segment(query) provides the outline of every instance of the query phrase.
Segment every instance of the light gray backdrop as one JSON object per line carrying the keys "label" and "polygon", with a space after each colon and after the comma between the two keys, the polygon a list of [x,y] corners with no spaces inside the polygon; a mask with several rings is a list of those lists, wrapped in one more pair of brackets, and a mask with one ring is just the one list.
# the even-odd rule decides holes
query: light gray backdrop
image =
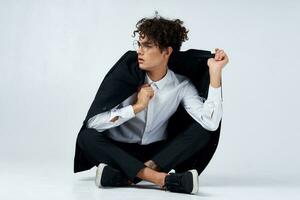
{"label": "light gray backdrop", "polygon": [[46,1],[30,0],[24,1],[0,0],[0,89],[1,93],[0,104],[0,152],[2,167],[16,164],[47,163],[62,167],[66,173],[72,174],[75,139],[91,103],[104,76],[117,59],[132,47],[132,32],[137,21],[143,17],[152,17],[156,9],[163,17],[182,19],[189,30],[189,40],[183,44],[182,51],[191,48],[211,50],[217,47],[224,49],[228,54],[231,62],[224,68],[223,79],[224,114],[220,141],[217,151],[205,173],[217,175],[247,176],[274,179],[279,176],[285,176],[287,181],[298,179],[300,166],[299,155],[299,105],[300,99],[298,82],[300,70],[299,48],[300,22],[300,5],[299,1],[189,1],[138,1],[84,0]]}

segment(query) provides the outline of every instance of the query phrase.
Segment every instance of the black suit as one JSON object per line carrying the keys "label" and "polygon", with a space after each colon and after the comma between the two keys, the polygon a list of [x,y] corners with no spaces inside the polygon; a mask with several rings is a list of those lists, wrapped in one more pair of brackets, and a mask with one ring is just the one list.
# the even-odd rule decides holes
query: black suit
{"label": "black suit", "polygon": [[[90,129],[86,128],[87,120],[95,115],[109,110],[122,102],[128,97],[137,91],[137,88],[144,83],[145,72],[138,67],[137,58],[137,53],[134,51],[128,51],[122,56],[106,75],[99,88],[92,104],[89,110],[77,137],[74,164],[74,173],[89,169],[99,163],[103,157],[97,159],[94,157],[100,153],[94,149],[86,150],[83,148],[91,146],[86,142],[92,142],[95,140],[86,139],[86,136],[102,137],[103,141],[112,142],[116,145],[126,146],[126,144],[122,144],[103,137],[103,134],[98,132],[94,129]],[[217,147],[220,131],[221,123],[216,131],[207,131],[186,112],[184,108],[180,105],[177,110],[170,119],[167,127],[168,137],[168,142],[179,136],[184,135],[183,132],[194,135],[198,137],[200,132],[209,137],[200,138],[196,144],[201,143],[202,140],[205,141],[197,153],[193,152],[193,156],[178,158],[175,162],[168,162],[166,154],[174,154],[169,150],[165,150],[163,157],[156,155],[157,160],[154,161],[160,162],[163,171],[167,171],[173,168],[177,171],[185,170],[186,166],[183,165],[185,161],[193,164],[197,169],[199,174],[203,171],[211,159]],[[207,63],[207,59],[215,56],[208,51],[191,49],[186,51],[173,52],[169,60],[168,67],[174,72],[188,77],[195,86],[198,91],[200,96],[207,98],[209,83],[209,75]],[[157,148],[162,148],[164,143],[158,143]],[[137,170],[133,170],[134,172],[128,173],[133,177]],[[118,161],[117,165],[122,165],[123,162]],[[156,144],[148,146],[153,148]],[[136,168],[142,168],[141,164]],[[126,151],[129,147],[124,147]],[[95,156],[87,155],[91,153]],[[183,143],[181,142],[182,145],[188,145]]]}

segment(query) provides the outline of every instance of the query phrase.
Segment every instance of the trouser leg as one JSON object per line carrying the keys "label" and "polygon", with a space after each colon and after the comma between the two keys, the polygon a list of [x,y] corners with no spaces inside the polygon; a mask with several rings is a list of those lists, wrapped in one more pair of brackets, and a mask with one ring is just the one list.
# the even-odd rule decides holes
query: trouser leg
{"label": "trouser leg", "polygon": [[210,140],[210,141],[206,146],[195,153],[194,155],[183,162],[174,167],[175,171],[181,173],[179,172],[184,172],[190,169],[196,169],[199,175],[201,174],[208,164],[213,156],[217,147],[219,135],[214,135]]}
{"label": "trouser leg", "polygon": [[109,165],[115,168],[120,169],[132,182],[137,174],[141,169],[145,167],[144,163],[117,146],[115,142],[111,139],[106,136],[102,133],[97,131],[94,129],[88,129],[83,130],[80,134],[78,139],[79,145],[82,149],[87,158],[96,166],[101,162],[107,163]]}
{"label": "trouser leg", "polygon": [[166,143],[165,147],[155,155],[152,159],[161,169],[162,171],[167,172],[175,168],[186,161],[197,153],[204,149],[209,142],[210,141],[212,132],[205,129],[198,123],[193,123],[193,124],[181,133],[180,133]]}

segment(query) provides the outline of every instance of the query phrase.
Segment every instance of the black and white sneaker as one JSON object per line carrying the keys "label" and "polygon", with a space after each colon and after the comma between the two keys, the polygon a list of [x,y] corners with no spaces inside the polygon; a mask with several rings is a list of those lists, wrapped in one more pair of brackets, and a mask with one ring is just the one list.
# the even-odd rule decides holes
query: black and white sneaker
{"label": "black and white sneaker", "polygon": [[129,186],[130,184],[128,178],[120,171],[111,167],[104,163],[100,163],[97,168],[96,172],[95,183],[97,187],[116,187]]}
{"label": "black and white sneaker", "polygon": [[197,170],[193,169],[186,172],[180,173],[171,173],[165,177],[165,185],[162,187],[172,192],[186,193],[191,194],[196,194],[198,191],[198,174]]}

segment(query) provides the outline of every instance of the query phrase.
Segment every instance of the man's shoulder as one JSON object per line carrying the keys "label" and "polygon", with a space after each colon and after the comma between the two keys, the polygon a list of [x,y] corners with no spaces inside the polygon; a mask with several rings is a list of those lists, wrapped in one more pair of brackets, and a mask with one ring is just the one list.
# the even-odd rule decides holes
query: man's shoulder
{"label": "man's shoulder", "polygon": [[187,84],[188,84],[188,83],[190,79],[186,76],[173,72],[175,71],[170,70],[171,73],[170,73],[173,80],[176,85]]}

